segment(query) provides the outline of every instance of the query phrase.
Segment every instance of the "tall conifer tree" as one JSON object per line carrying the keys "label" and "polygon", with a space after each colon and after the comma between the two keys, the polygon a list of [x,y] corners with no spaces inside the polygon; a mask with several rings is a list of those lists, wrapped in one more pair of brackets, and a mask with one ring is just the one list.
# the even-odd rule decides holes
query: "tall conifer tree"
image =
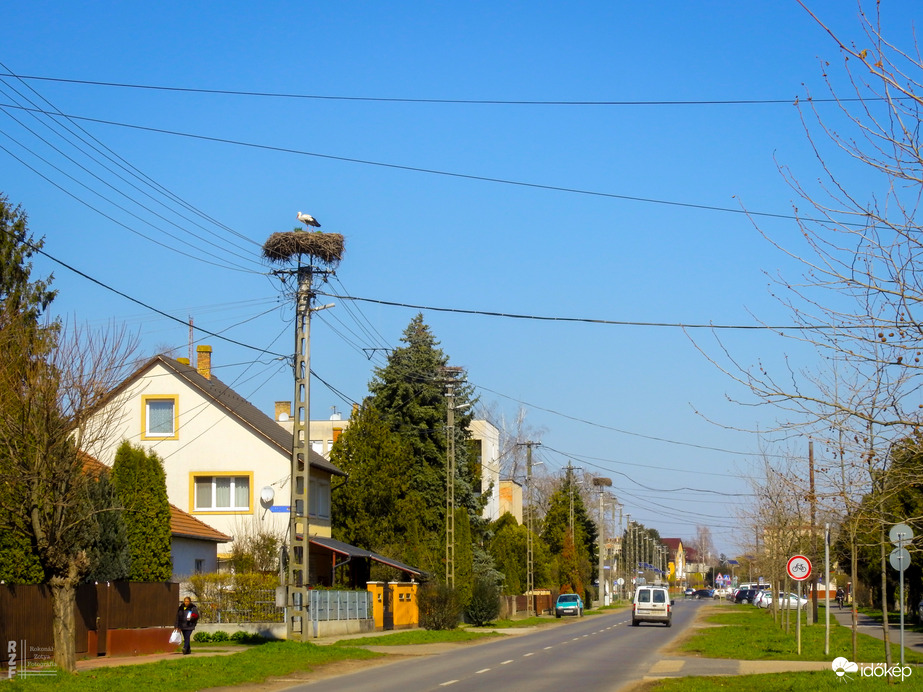
{"label": "tall conifer tree", "polygon": [[153,582],[170,581],[172,574],[170,510],[162,461],[156,453],[146,451],[143,447],[131,445],[126,439],[118,448],[110,477],[124,511],[123,515],[129,538],[131,561],[130,577],[132,581]]}
{"label": "tall conifer tree", "polygon": [[[447,434],[446,366],[450,362],[420,314],[411,320],[401,339],[403,345],[390,354],[386,365],[376,370],[369,386],[370,394],[359,417],[360,425],[346,428],[331,458],[346,471],[361,467],[369,478],[391,477],[384,482],[396,493],[392,504],[383,502],[383,494],[363,480],[357,480],[338,502],[334,530],[342,537],[363,535],[358,526],[348,526],[353,519],[339,516],[347,504],[367,525],[364,535],[374,534],[374,523],[377,519],[387,534],[391,527],[401,526],[403,541],[401,548],[405,562],[444,577]],[[479,483],[468,460],[468,426],[471,419],[472,388],[460,379],[455,385],[456,473],[455,493],[456,505],[467,512],[474,541],[480,541],[485,526],[480,517],[483,504],[475,488]],[[393,468],[395,456],[384,454],[384,445],[389,436],[396,437],[386,444],[401,452],[397,468]],[[373,410],[376,420],[374,434],[370,434],[366,418]],[[400,511],[400,519],[386,518],[389,512]],[[461,569],[470,571],[472,566],[465,564]]]}

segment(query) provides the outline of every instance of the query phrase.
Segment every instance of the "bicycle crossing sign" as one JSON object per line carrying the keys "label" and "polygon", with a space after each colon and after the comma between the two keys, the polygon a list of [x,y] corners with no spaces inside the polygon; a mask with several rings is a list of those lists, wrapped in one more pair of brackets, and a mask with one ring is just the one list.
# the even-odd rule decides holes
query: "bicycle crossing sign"
{"label": "bicycle crossing sign", "polygon": [[812,565],[810,561],[806,556],[800,555],[795,555],[788,560],[787,567],[787,573],[793,580],[802,581],[807,580],[812,571]]}

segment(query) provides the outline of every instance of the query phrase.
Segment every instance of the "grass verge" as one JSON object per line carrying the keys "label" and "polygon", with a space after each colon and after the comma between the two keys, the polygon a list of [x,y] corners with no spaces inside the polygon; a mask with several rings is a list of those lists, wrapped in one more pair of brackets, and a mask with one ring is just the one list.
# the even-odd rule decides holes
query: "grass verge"
{"label": "grass verge", "polygon": [[[738,676],[673,678],[649,682],[639,687],[633,688],[633,692],[714,692],[718,690],[727,690],[769,692],[824,692],[828,690],[877,690],[888,689],[888,683],[879,678],[845,680],[837,677],[832,671],[826,672],[779,673]],[[844,687],[845,682],[849,687]]]}
{"label": "grass verge", "polygon": [[501,637],[505,635],[490,631],[480,632],[469,629],[456,629],[454,630],[409,630],[381,636],[357,637],[338,641],[332,646],[394,646],[439,643],[465,642],[492,637]]}
{"label": "grass verge", "polygon": [[508,628],[523,628],[540,626],[549,624],[552,621],[545,617],[539,617],[535,616],[516,620],[508,619],[498,619],[486,625],[484,629],[497,628],[505,629]]}
{"label": "grass verge", "polygon": [[298,671],[311,670],[316,666],[343,660],[369,660],[383,655],[361,649],[342,646],[319,646],[308,643],[284,642],[272,642],[245,650],[238,654],[196,658],[194,654],[188,657],[155,663],[103,668],[84,671],[74,675],[60,673],[54,676],[11,680],[2,688],[4,692],[12,692],[53,689],[57,692],[188,692],[206,687],[227,686],[250,682],[259,682],[271,677],[283,676]]}
{"label": "grass verge", "polygon": [[[905,631],[923,632],[923,625],[917,623],[913,614],[909,614],[905,613]],[[881,609],[860,608],[858,610],[860,614],[867,615],[880,624],[883,618]],[[900,626],[900,613],[895,611],[889,611],[889,624],[892,629],[899,630]]]}
{"label": "grass verge", "polygon": [[[852,636],[850,628],[831,622],[829,655],[824,656],[824,643],[825,629],[822,621],[815,625],[802,624],[802,654],[797,654],[797,642],[794,615],[788,633],[773,621],[771,613],[751,606],[721,606],[718,612],[706,617],[705,622],[726,626],[704,628],[679,645],[682,652],[706,657],[746,660],[788,660],[823,661],[842,656],[852,660]],[[859,632],[857,660],[861,662],[882,662],[884,658],[884,642]],[[907,650],[904,659],[909,663],[923,663],[923,655]],[[892,643],[893,660],[898,661],[900,657],[899,646]]]}

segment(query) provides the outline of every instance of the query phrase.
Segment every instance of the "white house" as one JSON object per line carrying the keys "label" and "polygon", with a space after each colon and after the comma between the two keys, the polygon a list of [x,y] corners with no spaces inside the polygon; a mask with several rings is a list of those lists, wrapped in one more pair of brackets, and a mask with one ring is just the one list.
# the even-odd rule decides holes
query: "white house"
{"label": "white house", "polygon": [[[270,532],[284,539],[288,534],[292,435],[211,373],[211,346],[199,346],[196,366],[161,355],[151,358],[112,392],[97,415],[99,421],[109,421],[102,449],[85,450],[110,467],[119,444],[125,439],[155,452],[163,459],[169,502],[222,534],[233,537],[242,533]],[[311,467],[309,507],[311,535],[330,538],[330,479],[346,475],[316,452],[310,452]],[[230,541],[218,544],[219,557],[228,553]]]}
{"label": "white house", "polygon": [[[481,493],[485,495],[489,494],[482,516],[491,521],[498,519],[501,514],[501,488],[500,473],[499,430],[487,420],[475,419],[470,422],[468,445],[473,455],[476,472],[480,479]],[[311,420],[309,433],[311,450],[328,459],[333,445],[351,421],[342,419],[342,414],[335,413],[327,420]],[[293,427],[291,419],[291,401],[276,401],[275,406],[275,421],[290,433]],[[518,504],[518,517],[521,522],[522,515],[521,487],[519,487]],[[502,511],[510,511],[509,507]]]}
{"label": "white house", "polygon": [[487,502],[483,511],[483,517],[491,521],[497,520],[500,516],[500,471],[499,430],[492,424],[486,420],[476,419],[471,421],[469,428],[470,435],[469,444],[474,453],[475,461],[479,469],[481,484],[481,494],[487,496]]}

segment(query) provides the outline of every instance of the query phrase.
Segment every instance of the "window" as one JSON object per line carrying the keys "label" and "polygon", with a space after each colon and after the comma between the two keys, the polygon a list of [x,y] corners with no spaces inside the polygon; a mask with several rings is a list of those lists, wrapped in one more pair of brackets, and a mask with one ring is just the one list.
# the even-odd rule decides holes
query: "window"
{"label": "window", "polygon": [[309,512],[311,517],[325,519],[330,519],[330,483],[328,479],[320,480],[311,478],[309,484],[310,493],[309,500]]}
{"label": "window", "polygon": [[195,565],[194,569],[196,574],[203,574],[205,567],[205,559],[195,559]]}
{"label": "window", "polygon": [[250,477],[246,475],[238,476],[231,475],[211,476],[200,476],[196,475],[193,484],[194,500],[193,505],[196,512],[250,512],[251,500],[251,486]]}
{"label": "window", "polygon": [[143,422],[142,439],[176,439],[178,434],[177,396],[143,396],[142,401],[143,412],[142,410]]}

